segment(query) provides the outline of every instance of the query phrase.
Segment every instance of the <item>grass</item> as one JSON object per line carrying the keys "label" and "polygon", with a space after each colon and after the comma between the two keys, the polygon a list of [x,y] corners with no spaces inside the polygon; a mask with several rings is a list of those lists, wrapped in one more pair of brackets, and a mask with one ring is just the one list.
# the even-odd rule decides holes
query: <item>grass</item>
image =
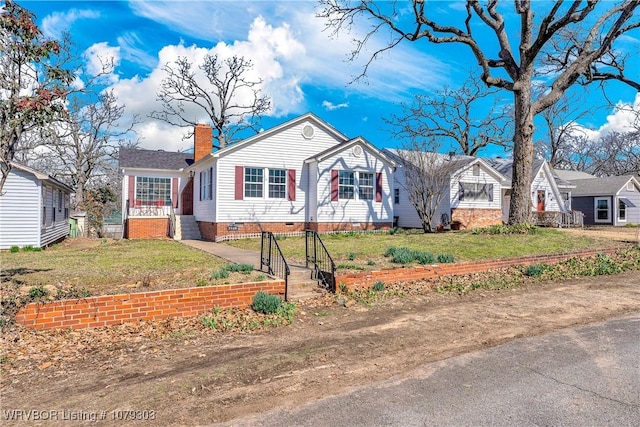
{"label": "grass", "polygon": [[[0,261],[3,286],[9,281],[18,286],[66,285],[86,288],[92,295],[108,293],[118,293],[167,288],[192,287],[201,279],[209,280],[214,270],[220,269],[227,264],[225,261],[206,253],[171,240],[108,240],[68,239],[64,242],[50,247],[40,252],[0,252]],[[253,279],[259,272],[248,274],[237,272],[237,277],[228,277],[229,283],[239,283]]]}
{"label": "grass", "polygon": [[[397,232],[393,234],[375,234],[345,235],[341,234],[325,235],[321,237],[327,248],[340,270],[370,270],[397,267],[401,265],[392,263],[390,258],[384,256],[385,251],[392,247],[405,247],[412,250],[428,251],[434,254],[452,254],[457,262],[495,258],[505,258],[539,254],[572,252],[581,250],[611,247],[614,243],[608,240],[565,233],[558,229],[539,228],[535,234],[498,234],[494,235],[476,234],[467,231],[429,234],[409,232]],[[304,237],[289,237],[278,242],[288,262],[305,264],[305,244]],[[227,242],[230,246],[260,251],[260,239],[243,239]]]}

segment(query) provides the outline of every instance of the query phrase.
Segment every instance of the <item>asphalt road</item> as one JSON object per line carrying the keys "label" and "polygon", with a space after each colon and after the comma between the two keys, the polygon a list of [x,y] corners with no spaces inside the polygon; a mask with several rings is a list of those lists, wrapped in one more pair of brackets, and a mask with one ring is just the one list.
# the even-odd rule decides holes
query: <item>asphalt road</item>
{"label": "asphalt road", "polygon": [[533,338],[521,339],[487,350],[468,354],[429,364],[405,377],[393,379],[309,404],[293,410],[279,410],[231,422],[227,425],[304,426],[579,426],[640,426],[640,313],[634,316],[583,326]]}

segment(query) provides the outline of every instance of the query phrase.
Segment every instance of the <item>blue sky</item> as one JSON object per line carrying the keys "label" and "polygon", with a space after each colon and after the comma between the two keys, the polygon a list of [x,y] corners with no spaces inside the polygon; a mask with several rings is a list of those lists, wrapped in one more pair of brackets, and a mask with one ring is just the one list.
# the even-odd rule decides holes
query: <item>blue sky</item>
{"label": "blue sky", "polygon": [[[353,46],[351,42],[364,28],[334,36],[324,28],[324,21],[316,17],[317,3],[312,1],[137,1],[23,1],[19,3],[36,14],[37,22],[46,36],[56,38],[68,30],[90,70],[99,57],[113,57],[117,65],[104,85],[113,89],[130,114],[137,113],[144,119],[137,129],[142,148],[174,150],[191,148],[191,142],[182,139],[183,130],[148,118],[150,112],[160,108],[155,99],[162,76],[161,66],[181,55],[196,60],[208,52],[223,55],[237,54],[253,59],[255,74],[263,80],[263,91],[272,98],[272,110],[261,122],[266,129],[307,112],[313,112],[349,137],[362,136],[380,148],[399,146],[399,142],[391,139],[382,118],[400,112],[400,103],[410,101],[414,93],[431,93],[446,85],[457,87],[475,65],[465,47],[424,43],[403,43],[385,54],[371,65],[366,78],[352,82],[368,59],[366,52],[353,62],[346,60]],[[594,112],[580,122],[594,134],[624,127],[628,118],[608,108],[595,108],[605,103],[597,91],[592,91],[585,106]],[[633,103],[640,108],[640,100],[634,91],[620,84],[612,84],[607,93],[613,102]],[[460,10],[461,2],[441,1],[432,3],[441,20],[455,19]],[[636,53],[631,75],[640,81],[640,65],[637,39],[627,38],[622,45]],[[368,47],[371,51],[385,41],[374,37]]]}

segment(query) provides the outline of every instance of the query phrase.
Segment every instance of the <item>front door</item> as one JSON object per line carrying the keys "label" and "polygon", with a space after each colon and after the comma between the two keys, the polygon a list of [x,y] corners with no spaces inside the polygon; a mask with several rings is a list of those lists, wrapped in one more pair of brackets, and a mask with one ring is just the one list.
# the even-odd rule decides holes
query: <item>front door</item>
{"label": "front door", "polygon": [[541,212],[545,210],[545,191],[539,190],[537,192],[537,211]]}

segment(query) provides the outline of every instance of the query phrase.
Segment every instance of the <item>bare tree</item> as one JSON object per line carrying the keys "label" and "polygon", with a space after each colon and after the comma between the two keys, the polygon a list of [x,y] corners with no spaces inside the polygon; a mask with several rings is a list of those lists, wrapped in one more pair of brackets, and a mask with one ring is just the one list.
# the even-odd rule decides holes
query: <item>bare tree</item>
{"label": "bare tree", "polygon": [[599,176],[617,176],[640,173],[640,135],[636,132],[611,132],[602,136],[597,140],[592,142],[592,147],[589,151],[588,162],[585,169],[592,174]]}
{"label": "bare tree", "polygon": [[[384,47],[374,52],[363,71],[363,76],[373,60],[383,52],[396,46],[404,40],[414,42],[423,39],[432,43],[455,43],[467,46],[481,70],[481,79],[487,86],[500,88],[512,92],[514,117],[512,193],[509,217],[510,225],[529,222],[531,207],[529,191],[533,159],[534,117],[558,101],[566,90],[573,85],[618,80],[640,90],[640,84],[629,79],[624,73],[625,55],[613,48],[614,41],[640,26],[636,10],[640,5],[637,0],[626,0],[613,4],[589,0],[559,1],[551,2],[545,12],[543,4],[524,0],[513,0],[513,11],[519,18],[519,31],[511,31],[506,23],[504,11],[497,0],[489,0],[483,7],[479,0],[466,0],[466,10],[456,27],[453,19],[437,22],[433,16],[437,14],[430,2],[414,0],[408,8],[405,2],[389,2],[321,0],[324,8],[318,15],[327,19],[328,25],[336,31],[348,29],[361,19],[372,23],[370,30],[356,45],[353,56],[357,56],[374,34],[382,30],[390,31],[392,36]],[[537,98],[533,98],[533,81],[537,71],[547,79],[547,90]],[[478,29],[494,36],[495,51],[484,37],[479,36]],[[509,21],[514,22],[516,18],[509,17]]]}
{"label": "bare tree", "polygon": [[[474,156],[478,155],[482,150],[491,145],[506,147],[510,142],[510,113],[496,104],[498,90],[494,88],[488,88],[470,74],[461,87],[457,89],[446,87],[432,95],[417,94],[410,105],[402,104],[403,115],[393,115],[384,121],[393,128],[392,133],[394,137],[411,139],[418,138],[437,138],[443,140],[450,140],[463,155]],[[488,108],[480,108],[479,104],[494,96],[493,104]],[[483,109],[483,114],[477,111]]]}
{"label": "bare tree", "polygon": [[137,142],[130,139],[134,127],[139,121],[137,116],[127,119],[125,115],[125,106],[117,104],[117,99],[112,91],[105,91],[92,97],[86,92],[81,96],[72,99],[68,107],[69,113],[65,119],[57,121],[43,133],[47,143],[37,157],[49,159],[49,165],[40,168],[55,176],[75,189],[75,208],[83,209],[87,190],[105,185],[111,169],[117,168],[116,156],[120,146],[135,146]]}
{"label": "bare tree", "polygon": [[17,147],[23,137],[24,133],[50,122],[56,117],[64,113],[64,105],[63,101],[67,91],[67,86],[72,80],[71,73],[54,60],[60,49],[60,45],[57,41],[44,39],[41,31],[34,22],[35,18],[31,12],[21,7],[11,0],[7,0],[0,12],[0,186],[0,196],[10,171]]}
{"label": "bare tree", "polygon": [[586,97],[576,93],[570,94],[566,93],[556,103],[540,113],[539,117],[544,123],[544,138],[535,142],[535,151],[538,157],[546,159],[551,167],[559,169],[570,169],[575,168],[577,154],[584,152],[586,135],[583,128],[577,121],[594,112],[583,109]]}
{"label": "bare tree", "polygon": [[188,112],[186,105],[196,106],[208,115],[214,132],[214,138],[218,141],[217,148],[224,148],[227,143],[233,143],[238,132],[249,129],[257,131],[261,116],[270,109],[270,97],[261,94],[260,86],[263,80],[251,80],[248,75],[253,66],[252,61],[236,56],[222,60],[216,55],[208,54],[198,67],[199,71],[195,71],[191,62],[186,57],[181,57],[172,64],[168,63],[164,65],[163,69],[167,76],[162,82],[157,98],[162,104],[162,110],[151,113],[150,117],[161,120],[176,126],[192,128],[197,124],[197,118]]}
{"label": "bare tree", "polygon": [[400,166],[401,176],[395,181],[406,193],[410,203],[415,208],[425,233],[432,232],[436,217],[443,198],[449,195],[450,182],[459,167],[459,163],[447,156],[437,153],[437,147],[432,139],[415,139],[410,143],[405,145],[403,149],[391,151]]}

